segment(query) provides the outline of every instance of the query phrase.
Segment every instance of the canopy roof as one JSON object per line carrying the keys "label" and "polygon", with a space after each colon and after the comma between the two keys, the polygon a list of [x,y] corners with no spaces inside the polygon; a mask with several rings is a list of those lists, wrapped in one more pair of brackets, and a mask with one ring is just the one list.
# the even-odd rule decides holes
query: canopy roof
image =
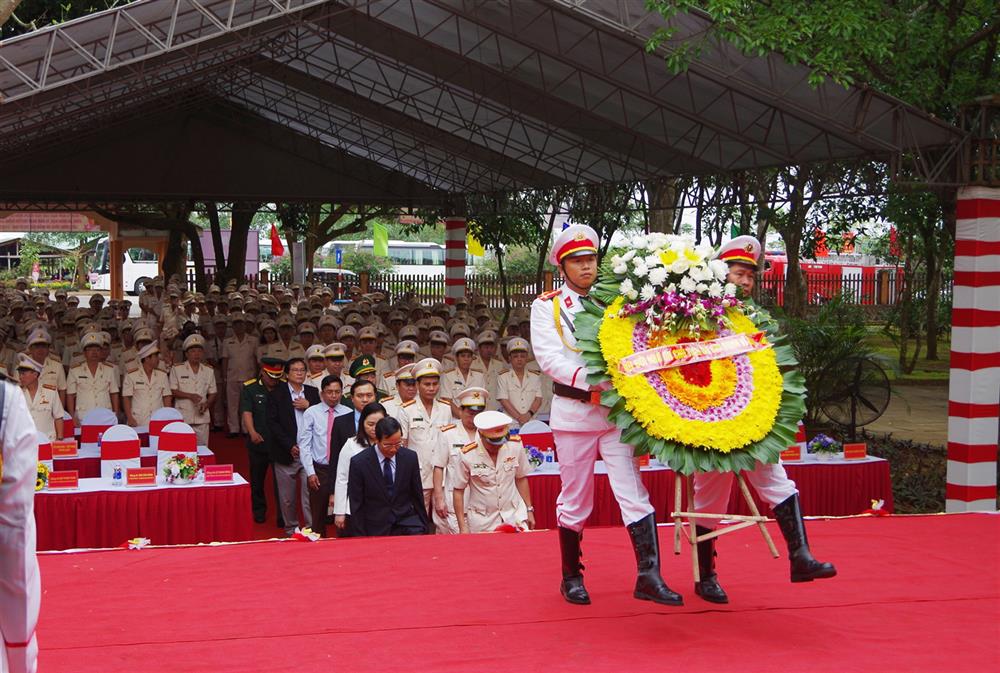
{"label": "canopy roof", "polygon": [[[648,54],[644,45],[664,19],[646,11],[641,0],[141,0],[121,7],[0,42],[0,200],[34,202],[195,199],[283,201],[333,199],[416,204],[438,201],[450,194],[497,191],[572,183],[607,183],[689,173],[708,173],[854,157],[889,156],[957,144],[957,130],[903,103],[868,88],[807,84],[808,70],[773,55],[751,59],[725,43],[709,43],[686,73],[671,74],[660,53]],[[686,14],[676,19],[677,39],[700,39],[708,23],[703,16]]]}

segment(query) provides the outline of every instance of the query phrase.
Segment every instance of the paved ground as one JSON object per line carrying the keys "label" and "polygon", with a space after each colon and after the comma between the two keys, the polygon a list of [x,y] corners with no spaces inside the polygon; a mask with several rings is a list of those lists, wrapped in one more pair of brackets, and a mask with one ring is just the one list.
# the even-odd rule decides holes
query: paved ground
{"label": "paved ground", "polygon": [[894,437],[942,446],[947,445],[948,391],[947,381],[939,383],[918,385],[898,385],[894,386],[890,404],[883,416],[865,429],[871,432],[892,433]]}

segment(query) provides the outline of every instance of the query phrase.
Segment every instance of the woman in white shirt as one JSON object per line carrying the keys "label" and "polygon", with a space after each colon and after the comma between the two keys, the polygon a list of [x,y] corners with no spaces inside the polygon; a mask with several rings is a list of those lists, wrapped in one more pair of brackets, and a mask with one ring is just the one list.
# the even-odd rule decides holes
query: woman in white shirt
{"label": "woman in white shirt", "polygon": [[365,406],[360,413],[358,432],[356,436],[348,439],[341,450],[338,461],[333,497],[334,505],[335,524],[339,532],[339,536],[343,536],[347,523],[347,518],[350,513],[350,507],[347,494],[351,458],[376,443],[375,430],[376,423],[387,415],[385,407],[375,401]]}

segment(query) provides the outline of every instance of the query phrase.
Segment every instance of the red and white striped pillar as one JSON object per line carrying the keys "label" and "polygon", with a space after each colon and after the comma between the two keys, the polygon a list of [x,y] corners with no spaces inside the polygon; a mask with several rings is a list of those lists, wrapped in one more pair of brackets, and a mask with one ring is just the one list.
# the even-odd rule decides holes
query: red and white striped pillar
{"label": "red and white striped pillar", "polygon": [[958,194],[950,372],[946,510],[950,512],[996,510],[998,433],[1000,429],[1000,189],[977,187],[961,189]]}
{"label": "red and white striped pillar", "polygon": [[466,218],[450,217],[445,219],[446,234],[445,273],[445,303],[454,304],[457,299],[465,295],[466,238]]}

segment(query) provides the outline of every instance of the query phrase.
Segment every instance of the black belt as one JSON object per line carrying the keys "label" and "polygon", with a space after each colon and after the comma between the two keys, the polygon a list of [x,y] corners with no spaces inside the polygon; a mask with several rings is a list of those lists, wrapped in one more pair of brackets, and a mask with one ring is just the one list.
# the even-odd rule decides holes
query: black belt
{"label": "black belt", "polygon": [[553,393],[559,396],[586,402],[591,404],[600,405],[600,391],[586,391],[570,386],[565,385],[557,382],[553,382]]}

